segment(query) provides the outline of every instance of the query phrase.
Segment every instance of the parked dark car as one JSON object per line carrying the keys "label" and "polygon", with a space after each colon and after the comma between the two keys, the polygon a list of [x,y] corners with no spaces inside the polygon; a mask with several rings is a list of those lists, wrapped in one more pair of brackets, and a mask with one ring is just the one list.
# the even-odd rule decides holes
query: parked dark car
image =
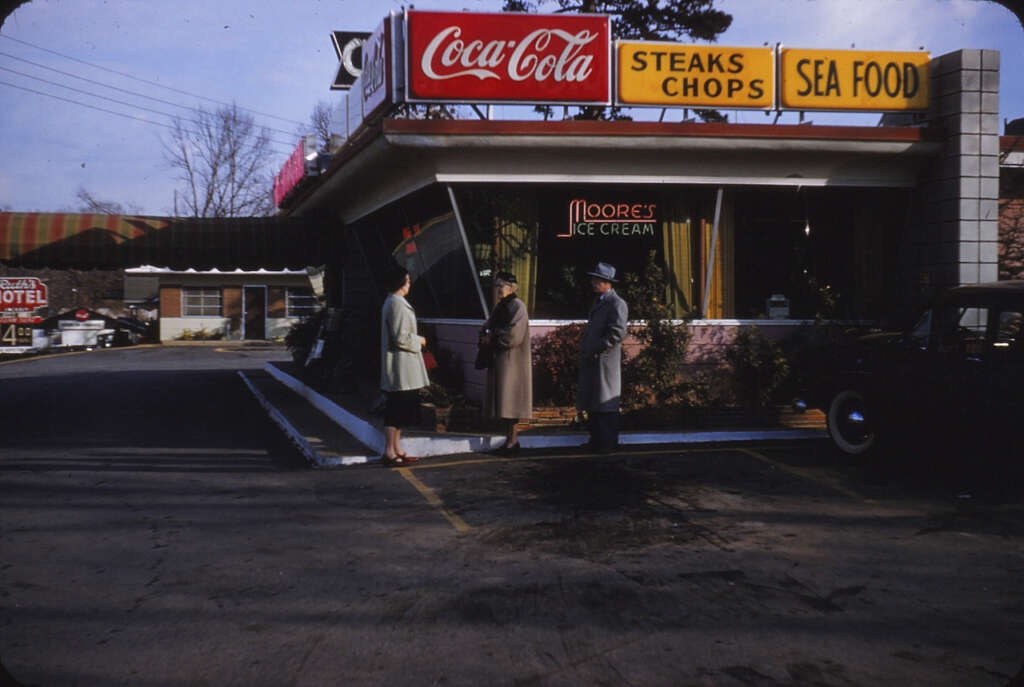
{"label": "parked dark car", "polygon": [[110,327],[100,332],[97,336],[97,346],[101,348],[108,348],[134,345],[150,339],[152,334],[150,323],[132,318],[120,317],[110,322]]}
{"label": "parked dark car", "polygon": [[861,337],[850,349],[835,356],[831,371],[820,376],[811,402],[826,411],[828,431],[836,447],[847,455],[866,456],[884,448],[899,449],[906,455],[926,446],[928,455],[937,456],[936,450],[981,457],[992,453],[1024,455],[1018,423],[1024,419],[1024,280],[965,285],[946,291],[926,310],[913,328],[903,333],[874,334]]}

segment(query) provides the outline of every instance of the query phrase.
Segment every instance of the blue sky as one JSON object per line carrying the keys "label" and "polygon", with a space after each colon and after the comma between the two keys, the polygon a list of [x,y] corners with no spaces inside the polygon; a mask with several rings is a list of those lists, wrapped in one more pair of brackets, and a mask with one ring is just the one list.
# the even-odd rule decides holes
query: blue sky
{"label": "blue sky", "polygon": [[[235,102],[273,130],[280,166],[294,142],[297,123],[306,122],[317,100],[333,101],[339,94],[328,89],[338,65],[330,39],[331,30],[369,30],[401,3],[376,0],[248,0],[179,0],[165,3],[127,0],[35,0],[10,15],[0,33],[0,83],[0,95],[0,205],[3,209],[52,211],[76,209],[76,190],[84,187],[101,199],[120,202],[152,215],[171,214],[175,176],[162,157],[160,138],[169,134],[167,113],[188,116],[188,107],[217,108],[218,102]],[[985,0],[719,0],[715,6],[733,15],[733,26],[717,40],[721,45],[750,46],[779,42],[791,47],[926,50],[935,56],[960,48],[987,48],[1001,51],[1001,119],[1024,118],[1024,30],[1008,10]],[[502,0],[416,1],[417,9],[498,11]],[[876,123],[877,115],[809,114],[814,123]],[[770,122],[762,112],[739,112],[729,118],[744,122]],[[128,118],[24,90],[55,95],[135,117]],[[525,116],[521,108],[498,108],[499,117]],[[40,79],[103,95],[106,99],[67,90]],[[796,114],[786,113],[779,123],[795,123]],[[109,99],[137,104],[152,111],[133,108]],[[123,91],[110,90],[93,82],[115,86]]]}

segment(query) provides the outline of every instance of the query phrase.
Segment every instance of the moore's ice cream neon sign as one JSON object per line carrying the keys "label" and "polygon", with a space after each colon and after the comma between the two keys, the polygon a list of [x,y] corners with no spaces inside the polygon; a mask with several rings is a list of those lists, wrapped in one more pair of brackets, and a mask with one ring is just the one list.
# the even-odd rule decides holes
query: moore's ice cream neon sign
{"label": "moore's ice cream neon sign", "polygon": [[569,205],[569,232],[556,235],[561,238],[582,237],[642,237],[655,235],[656,213],[657,205],[653,203],[621,202],[597,202],[584,199],[573,199]]}

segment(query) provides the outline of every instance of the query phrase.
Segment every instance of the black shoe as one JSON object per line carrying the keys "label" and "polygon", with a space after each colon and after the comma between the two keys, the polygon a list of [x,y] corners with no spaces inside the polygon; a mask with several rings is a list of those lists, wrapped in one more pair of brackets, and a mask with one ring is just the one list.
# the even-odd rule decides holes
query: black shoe
{"label": "black shoe", "polygon": [[521,447],[518,441],[516,443],[510,446],[505,444],[489,453],[493,454],[492,455],[504,457],[509,457],[519,455]]}

